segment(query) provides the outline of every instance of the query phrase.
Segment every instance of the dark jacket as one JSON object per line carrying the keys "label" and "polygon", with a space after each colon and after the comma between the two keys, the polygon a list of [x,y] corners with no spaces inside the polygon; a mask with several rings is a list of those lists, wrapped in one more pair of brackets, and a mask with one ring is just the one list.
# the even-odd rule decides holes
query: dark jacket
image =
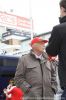
{"label": "dark jacket", "polygon": [[[54,94],[57,90],[56,74],[56,67],[55,67],[56,65],[54,63],[47,60],[47,54],[43,53],[43,57],[41,61],[39,63],[39,60],[35,57],[33,53],[32,52],[28,54],[21,57],[21,60],[20,58],[16,71],[15,76],[14,80],[15,78],[16,85],[21,88],[23,88],[21,89],[25,92],[25,96],[27,99],[25,100],[30,100],[27,98],[32,97],[37,97],[37,98],[36,100],[38,100],[39,96],[40,98],[42,97],[47,98],[51,97],[49,98],[53,98]],[[29,88],[30,86],[30,89],[28,93],[26,92]],[[35,98],[33,99],[34,100],[35,100]]]}
{"label": "dark jacket", "polygon": [[61,88],[65,88],[64,87],[66,88],[66,16],[64,16],[61,20],[61,24],[58,25],[53,28],[50,39],[49,40],[48,46],[46,47],[46,51],[49,55],[54,56],[58,55],[59,57],[59,67],[58,67],[60,82]]}

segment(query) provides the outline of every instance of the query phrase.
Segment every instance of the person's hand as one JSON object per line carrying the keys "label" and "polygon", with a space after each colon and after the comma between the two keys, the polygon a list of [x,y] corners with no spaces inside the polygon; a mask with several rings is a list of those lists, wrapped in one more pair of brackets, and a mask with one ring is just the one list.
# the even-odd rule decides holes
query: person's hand
{"label": "person's hand", "polygon": [[50,56],[49,54],[48,59],[50,61],[55,61],[56,60],[56,56]]}
{"label": "person's hand", "polygon": [[26,93],[30,92],[30,88],[28,88],[26,92]]}
{"label": "person's hand", "polygon": [[6,94],[7,93],[7,89],[6,88],[2,91]]}

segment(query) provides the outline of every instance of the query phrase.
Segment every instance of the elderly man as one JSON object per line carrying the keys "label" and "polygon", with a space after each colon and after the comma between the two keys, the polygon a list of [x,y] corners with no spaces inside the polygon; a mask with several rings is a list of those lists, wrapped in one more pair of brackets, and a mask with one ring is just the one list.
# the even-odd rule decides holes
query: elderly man
{"label": "elderly man", "polygon": [[54,93],[56,93],[57,87],[56,78],[56,74],[55,65],[51,62],[48,60],[48,56],[47,55],[44,51],[44,46],[46,42],[47,44],[47,40],[44,40],[38,37],[37,37],[32,40],[30,46],[31,44],[32,49],[29,54],[22,56],[19,61],[16,71],[15,75],[15,79],[14,77],[17,86],[21,88],[24,92],[25,96],[24,96],[26,100],[46,100],[50,99],[48,100],[53,100],[54,96]]}

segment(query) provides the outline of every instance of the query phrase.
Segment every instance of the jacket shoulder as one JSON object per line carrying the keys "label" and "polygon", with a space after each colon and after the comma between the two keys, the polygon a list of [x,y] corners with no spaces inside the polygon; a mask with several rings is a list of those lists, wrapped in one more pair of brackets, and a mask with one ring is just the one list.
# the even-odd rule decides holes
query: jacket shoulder
{"label": "jacket shoulder", "polygon": [[53,28],[57,29],[58,27],[58,29],[61,28],[66,27],[66,22],[64,23],[62,23],[55,26]]}
{"label": "jacket shoulder", "polygon": [[25,54],[20,57],[23,59],[30,57],[29,56],[29,54]]}

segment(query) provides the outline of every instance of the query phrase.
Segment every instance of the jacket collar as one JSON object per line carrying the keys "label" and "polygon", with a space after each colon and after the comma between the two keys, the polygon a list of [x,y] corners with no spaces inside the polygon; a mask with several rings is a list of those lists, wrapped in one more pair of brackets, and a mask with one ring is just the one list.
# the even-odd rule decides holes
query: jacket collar
{"label": "jacket collar", "polygon": [[[46,62],[48,58],[48,55],[44,52],[42,53],[43,59],[43,61]],[[37,59],[39,58],[36,58],[35,54],[34,53],[32,49],[30,52],[30,54],[33,58]]]}
{"label": "jacket collar", "polygon": [[59,17],[59,22],[62,23],[66,22],[66,16],[62,17],[63,18]]}
{"label": "jacket collar", "polygon": [[[44,63],[46,64],[46,68],[50,70],[51,70],[50,63],[50,61],[48,61],[48,56],[45,51],[44,53],[43,51],[42,56],[43,56],[43,60],[41,60],[41,64]],[[34,59],[37,59],[33,52],[33,50],[32,51],[31,49],[30,54]]]}

